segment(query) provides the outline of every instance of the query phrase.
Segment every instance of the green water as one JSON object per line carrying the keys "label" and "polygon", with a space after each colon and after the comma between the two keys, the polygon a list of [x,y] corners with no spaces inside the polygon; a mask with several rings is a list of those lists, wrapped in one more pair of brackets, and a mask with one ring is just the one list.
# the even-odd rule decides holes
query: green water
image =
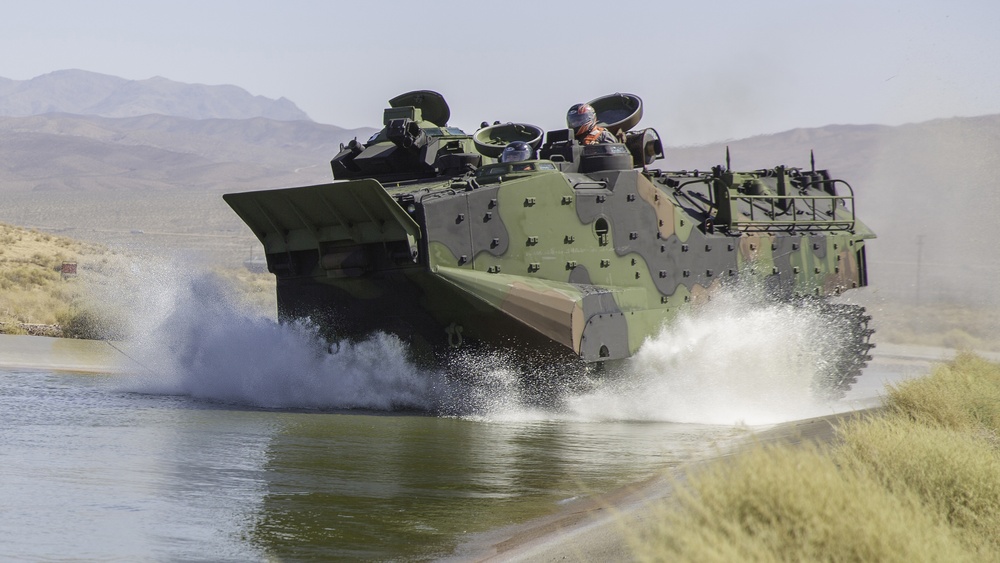
{"label": "green water", "polygon": [[202,402],[182,397],[135,394],[118,390],[115,377],[10,369],[0,371],[0,460],[0,499],[0,559],[196,560],[203,561],[372,559],[421,560],[447,555],[474,534],[556,511],[589,494],[604,492],[700,454],[741,433],[733,428],[641,422],[583,422],[533,416],[526,420],[478,420],[378,413],[259,410]]}

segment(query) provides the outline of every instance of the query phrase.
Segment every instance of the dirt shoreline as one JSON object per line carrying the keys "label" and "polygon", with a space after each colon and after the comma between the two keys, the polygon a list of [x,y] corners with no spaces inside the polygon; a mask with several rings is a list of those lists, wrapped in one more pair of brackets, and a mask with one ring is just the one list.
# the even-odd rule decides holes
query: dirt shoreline
{"label": "dirt shoreline", "polygon": [[755,444],[780,442],[795,444],[805,442],[828,443],[835,439],[835,427],[845,421],[874,412],[875,408],[840,413],[782,424],[754,434],[730,450],[719,455],[675,468],[661,474],[602,495],[576,502],[557,513],[528,522],[480,534],[443,561],[516,562],[540,563],[574,561],[634,561],[633,549],[629,545],[630,533],[650,524],[654,507],[673,496],[676,485],[683,482],[687,472],[724,460]]}
{"label": "dirt shoreline", "polygon": [[106,341],[57,338],[45,336],[18,335],[0,334],[0,366],[12,369],[40,369],[84,373],[117,373],[123,358],[122,353]]}

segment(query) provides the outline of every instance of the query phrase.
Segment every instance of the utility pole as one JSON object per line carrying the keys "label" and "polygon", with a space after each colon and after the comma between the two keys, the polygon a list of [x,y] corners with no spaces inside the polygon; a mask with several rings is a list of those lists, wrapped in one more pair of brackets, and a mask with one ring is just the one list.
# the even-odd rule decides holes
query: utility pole
{"label": "utility pole", "polygon": [[922,251],[924,235],[918,235],[917,246],[916,273],[916,303],[919,307],[921,303],[921,271]]}

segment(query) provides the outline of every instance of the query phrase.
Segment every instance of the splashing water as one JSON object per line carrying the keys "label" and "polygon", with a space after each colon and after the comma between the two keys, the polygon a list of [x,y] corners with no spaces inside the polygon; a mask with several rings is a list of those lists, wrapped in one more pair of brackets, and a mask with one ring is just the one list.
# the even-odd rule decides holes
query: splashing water
{"label": "splashing water", "polygon": [[356,344],[340,343],[331,346],[318,336],[316,328],[305,322],[283,324],[242,311],[221,280],[213,275],[204,274],[190,279],[174,278],[177,282],[145,286],[151,293],[141,310],[166,314],[134,328],[130,355],[141,365],[125,384],[127,390],[146,393],[186,395],[201,399],[272,408],[299,408],[432,409],[437,374],[423,372],[407,362],[405,345],[395,337],[382,334]]}
{"label": "splashing water", "polygon": [[699,309],[683,314],[654,337],[647,340],[636,355],[625,363],[623,374],[592,392],[571,398],[567,403],[567,414],[587,419],[663,420],[677,422],[716,424],[766,424],[829,414],[832,405],[816,398],[813,389],[814,377],[831,355],[837,353],[838,340],[829,333],[829,323],[816,308],[769,301],[752,289],[721,291]]}
{"label": "splashing water", "polygon": [[406,345],[395,337],[381,334],[362,342],[329,345],[318,336],[316,328],[305,322],[284,324],[245,312],[221,279],[207,273],[186,277],[165,266],[147,271],[132,298],[132,355],[140,366],[124,385],[128,390],[149,393],[186,395],[202,399],[273,408],[311,408],[416,409],[489,421],[575,420],[579,421],[628,420],[729,424],[763,424],[831,413],[831,407],[814,399],[812,381],[830,352],[829,345],[818,345],[826,328],[822,315],[811,308],[770,302],[759,292],[730,290],[717,293],[710,302],[679,317],[643,345],[639,352],[608,377],[594,380],[584,375],[587,385],[567,386],[540,403],[521,382],[518,360],[493,353],[465,357],[458,368],[464,375],[458,381],[408,363]]}
{"label": "splashing water", "polygon": [[[551,408],[558,398],[525,384],[522,363],[516,354],[492,351],[463,354],[454,358],[449,371],[453,375],[440,398],[439,409],[441,414],[488,422],[528,422],[552,420],[560,417],[559,411]],[[535,379],[553,377],[555,374],[535,373]],[[544,408],[541,404],[548,404],[549,408]]]}

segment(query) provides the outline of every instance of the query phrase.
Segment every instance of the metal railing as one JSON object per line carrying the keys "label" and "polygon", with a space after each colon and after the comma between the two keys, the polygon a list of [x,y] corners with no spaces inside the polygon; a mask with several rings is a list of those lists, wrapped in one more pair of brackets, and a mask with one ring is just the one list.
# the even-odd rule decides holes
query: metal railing
{"label": "metal railing", "polygon": [[[748,195],[742,194],[736,195],[730,190],[730,204],[732,212],[731,228],[749,232],[786,231],[811,231],[854,230],[856,221],[854,197],[852,186],[841,180],[827,180],[827,182],[844,184],[850,195]],[[843,210],[842,217],[837,216],[837,210]],[[739,205],[740,201],[747,205]]]}

